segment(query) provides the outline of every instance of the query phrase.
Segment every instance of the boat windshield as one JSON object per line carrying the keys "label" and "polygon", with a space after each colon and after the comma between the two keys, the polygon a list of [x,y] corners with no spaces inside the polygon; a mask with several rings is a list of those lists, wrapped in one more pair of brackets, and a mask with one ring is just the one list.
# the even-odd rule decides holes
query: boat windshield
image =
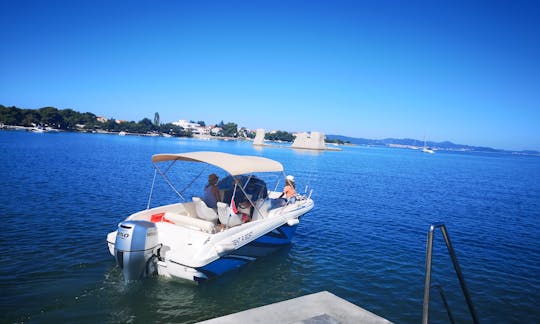
{"label": "boat windshield", "polygon": [[256,201],[261,198],[265,199],[268,195],[266,184],[263,180],[253,175],[252,176],[242,175],[237,177],[228,176],[222,179],[219,184],[218,188],[223,194],[223,201],[227,202],[231,200],[234,190],[234,180],[237,179],[243,190],[236,191],[235,198],[235,202],[240,202],[245,200],[244,193],[249,195],[251,201]]}

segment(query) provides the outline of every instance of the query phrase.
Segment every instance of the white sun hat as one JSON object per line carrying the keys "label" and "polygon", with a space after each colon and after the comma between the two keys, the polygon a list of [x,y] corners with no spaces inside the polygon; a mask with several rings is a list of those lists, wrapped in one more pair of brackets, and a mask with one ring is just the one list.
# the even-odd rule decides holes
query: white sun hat
{"label": "white sun hat", "polygon": [[294,176],[290,175],[287,175],[286,178],[286,180],[294,182]]}

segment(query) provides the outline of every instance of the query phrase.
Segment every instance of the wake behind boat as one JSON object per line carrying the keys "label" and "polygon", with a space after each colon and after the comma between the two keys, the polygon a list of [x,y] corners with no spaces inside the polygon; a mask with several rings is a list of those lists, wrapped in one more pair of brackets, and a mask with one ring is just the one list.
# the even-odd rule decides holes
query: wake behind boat
{"label": "wake behind boat", "polygon": [[[315,207],[310,192],[287,199],[279,198],[282,192],[276,190],[280,178],[284,178],[285,174],[281,163],[264,157],[235,155],[221,152],[193,152],[177,154],[159,154],[152,156],[155,172],[147,209],[133,214],[120,223],[116,231],[111,232],[106,236],[110,253],[116,260],[123,273],[125,280],[139,279],[156,274],[195,281],[201,281],[214,277],[241,266],[280,247],[290,243],[299,222],[299,218]],[[217,204],[217,210],[208,207],[204,201],[195,195],[187,202],[182,194],[185,190],[178,191],[169,178],[170,169],[178,162],[199,162],[222,169],[227,175],[218,185],[220,200]],[[173,191],[185,202],[150,208],[156,177],[158,172]],[[259,175],[278,174],[274,190],[268,190],[266,183]]]}

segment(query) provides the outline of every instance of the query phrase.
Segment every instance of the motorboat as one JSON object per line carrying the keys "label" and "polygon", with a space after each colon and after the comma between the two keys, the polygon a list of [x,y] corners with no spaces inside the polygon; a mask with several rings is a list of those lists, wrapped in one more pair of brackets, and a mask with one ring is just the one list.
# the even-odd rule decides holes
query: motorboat
{"label": "motorboat", "polygon": [[[129,216],[119,223],[116,230],[107,234],[107,242],[110,254],[114,257],[126,281],[135,280],[154,275],[185,279],[196,282],[207,280],[239,267],[290,243],[299,223],[300,217],[312,210],[314,205],[311,195],[313,191],[306,186],[305,192],[288,199],[280,198],[282,191],[277,189],[286,175],[281,163],[264,157],[239,155],[220,152],[199,151],[195,152],[171,154],[158,154],[151,156],[155,171],[147,208]],[[216,209],[210,208],[200,196],[186,197],[186,189],[178,190],[172,181],[171,170],[182,164],[207,166],[224,172],[224,176],[218,184],[219,198]],[[158,173],[165,182],[182,201],[150,208]],[[267,185],[270,179],[275,180],[275,188],[269,189]],[[195,173],[195,178],[200,177],[203,172]],[[182,171],[181,175],[188,175],[188,171]]]}

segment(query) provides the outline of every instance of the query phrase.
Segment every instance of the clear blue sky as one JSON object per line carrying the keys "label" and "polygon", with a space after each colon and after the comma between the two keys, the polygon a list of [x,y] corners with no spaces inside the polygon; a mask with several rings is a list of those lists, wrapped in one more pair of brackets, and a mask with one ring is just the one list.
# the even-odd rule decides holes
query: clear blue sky
{"label": "clear blue sky", "polygon": [[540,149],[540,2],[536,1],[348,1],[226,1],[45,1],[5,0],[0,2],[0,104],[25,108],[54,107],[137,121],[159,112],[162,122],[184,119],[212,123],[233,121],[244,127],[299,131],[313,131],[374,139],[390,137],[424,139],[507,149]]}

